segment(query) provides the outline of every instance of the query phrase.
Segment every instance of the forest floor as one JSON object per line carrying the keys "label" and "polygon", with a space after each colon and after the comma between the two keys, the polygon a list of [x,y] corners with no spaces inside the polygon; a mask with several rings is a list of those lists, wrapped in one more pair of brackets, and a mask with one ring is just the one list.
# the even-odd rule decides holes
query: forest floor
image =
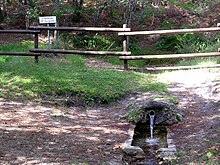
{"label": "forest floor", "polygon": [[[104,107],[84,108],[72,107],[68,108],[49,106],[36,105],[32,103],[27,104],[0,99],[0,164],[45,164],[50,165],[80,164],[87,163],[91,165],[103,164],[108,165],[123,165],[121,161],[122,157],[120,146],[128,137],[128,132],[129,124],[121,118],[127,111],[129,97],[117,103]],[[183,121],[170,127],[173,133],[173,137],[174,142],[177,147],[177,160],[172,164],[188,164],[192,163],[199,164],[203,162],[211,162],[211,164],[217,164],[220,157],[219,148],[220,150],[220,104],[219,100],[220,96],[220,84],[218,80],[220,79],[220,69],[200,69],[194,70],[167,72],[160,75],[158,81],[169,83],[169,90],[173,96],[177,98],[180,107],[184,113],[184,117]]]}
{"label": "forest floor", "polygon": [[81,109],[74,107],[69,108],[55,107],[49,107],[31,104],[24,105],[26,104],[0,99],[0,119],[0,164],[8,165],[15,164],[61,164],[59,165],[85,163],[97,165],[98,164],[121,164],[121,155],[119,147],[127,138],[127,131],[129,127],[128,123],[120,119],[126,110],[121,104],[109,107],[85,109]]}

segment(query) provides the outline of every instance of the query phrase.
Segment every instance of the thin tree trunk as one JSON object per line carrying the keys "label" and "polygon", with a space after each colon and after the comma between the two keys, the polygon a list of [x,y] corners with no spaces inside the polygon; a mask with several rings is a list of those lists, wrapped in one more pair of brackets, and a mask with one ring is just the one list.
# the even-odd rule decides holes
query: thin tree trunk
{"label": "thin tree trunk", "polygon": [[126,23],[129,28],[131,24],[132,14],[133,13],[135,4],[136,4],[136,0],[129,0],[128,3],[128,7],[126,15]]}

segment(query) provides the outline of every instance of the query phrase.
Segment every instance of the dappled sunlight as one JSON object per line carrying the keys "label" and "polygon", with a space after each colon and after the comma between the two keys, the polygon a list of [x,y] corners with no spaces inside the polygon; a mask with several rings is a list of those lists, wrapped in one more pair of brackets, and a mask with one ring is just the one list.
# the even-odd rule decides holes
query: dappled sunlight
{"label": "dappled sunlight", "polygon": [[29,97],[32,97],[36,95],[33,90],[29,89],[25,89],[25,86],[29,86],[31,84],[36,83],[36,79],[35,79],[32,77],[24,77],[16,75],[10,72],[5,72],[0,74],[0,84],[1,90],[0,88],[1,93],[0,95],[3,97],[13,96],[15,97],[22,96],[22,93],[25,97],[25,95],[29,95]]}
{"label": "dappled sunlight", "polygon": [[[100,160],[106,161],[110,159],[112,153],[117,153],[121,143],[123,143],[127,136],[128,123],[120,121],[118,116],[113,115],[116,113],[110,113],[106,116],[106,112],[101,109],[80,110],[72,108],[68,109],[64,108],[54,107],[37,106],[31,103],[25,105],[18,102],[12,102],[1,99],[0,102],[0,142],[4,150],[0,150],[1,161],[7,164],[7,160],[9,160],[19,164],[25,163],[30,164],[34,162],[37,164],[47,163],[45,164],[56,164],[56,162],[67,164],[78,159],[84,159],[85,161],[94,162],[93,158],[88,157],[88,153],[93,153],[100,158]],[[78,155],[79,152],[82,155]]]}
{"label": "dappled sunlight", "polygon": [[158,76],[158,80],[162,82],[169,83],[176,83],[185,84],[186,87],[191,87],[195,85],[201,85],[202,83],[206,83],[208,79],[208,81],[216,79],[216,75],[217,75],[219,71],[217,69],[213,69],[217,71],[216,72],[212,72],[212,70],[204,69],[199,69],[195,70],[191,70],[183,71],[185,70],[169,72],[162,73],[162,74]]}
{"label": "dappled sunlight", "polygon": [[[194,70],[180,71],[166,72],[161,74],[157,79],[162,82],[166,82],[170,83],[168,87],[174,97],[178,99],[179,103],[178,105],[180,109],[182,109],[184,116],[183,120],[179,123],[170,127],[174,134],[172,137],[176,143],[177,149],[185,155],[180,158],[185,162],[195,157],[193,154],[197,153],[198,154],[203,155],[204,149],[208,146],[213,146],[219,143],[219,127],[220,123],[219,94],[220,94],[218,90],[219,84],[219,77],[220,69],[198,69]],[[204,158],[200,157],[199,160]]]}
{"label": "dappled sunlight", "polygon": [[208,121],[209,120],[219,120],[220,122],[220,110],[217,111],[219,111],[219,115],[215,115],[206,117]]}

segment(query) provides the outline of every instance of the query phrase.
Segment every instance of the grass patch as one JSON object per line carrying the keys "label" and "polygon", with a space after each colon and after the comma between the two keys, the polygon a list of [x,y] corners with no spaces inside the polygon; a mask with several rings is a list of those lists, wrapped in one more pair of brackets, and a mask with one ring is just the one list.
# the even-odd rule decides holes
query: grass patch
{"label": "grass patch", "polygon": [[[13,43],[1,44],[0,47],[0,51],[3,52],[29,52],[29,49],[34,48],[34,42],[32,41],[24,41],[17,43]],[[18,57],[14,56],[15,57],[9,56],[0,56],[0,62],[7,62],[12,60],[17,61],[18,61],[22,58]],[[46,47],[46,45],[39,43],[39,47],[44,48]]]}
{"label": "grass patch", "polygon": [[40,58],[40,61],[38,65],[34,64],[33,59],[29,57],[11,57],[12,59],[5,61],[1,61],[0,68],[0,96],[5,98],[14,99],[25,100],[29,99],[34,100],[34,99],[53,100],[55,103],[60,101],[65,104],[78,104],[79,102],[83,104],[102,104],[114,101],[120,98],[129,92],[140,91],[147,91],[151,90],[160,92],[167,90],[164,84],[156,82],[151,74],[136,73],[131,71],[120,71],[108,69],[88,68],[85,66],[83,57],[78,55],[74,55],[72,56],[64,56],[67,58]]}

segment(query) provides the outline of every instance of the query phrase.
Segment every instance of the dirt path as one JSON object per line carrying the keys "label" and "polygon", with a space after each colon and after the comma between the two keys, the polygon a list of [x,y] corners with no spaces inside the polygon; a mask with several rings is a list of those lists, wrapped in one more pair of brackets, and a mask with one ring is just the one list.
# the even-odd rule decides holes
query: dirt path
{"label": "dirt path", "polygon": [[125,121],[119,120],[120,116],[124,114],[124,108],[118,105],[108,108],[87,109],[87,110],[71,108],[67,109],[32,105],[25,105],[15,102],[8,102],[2,99],[0,101],[0,145],[0,164],[8,165],[17,164],[30,164],[65,165],[74,164],[89,163],[89,165],[105,164],[114,165],[121,164],[121,154],[119,149],[120,143],[123,143],[127,137],[127,133],[128,125]]}
{"label": "dirt path", "polygon": [[177,154],[178,158],[177,160],[177,164],[188,164],[192,163],[199,164],[220,164],[219,159],[220,161],[220,85],[219,81],[220,77],[220,69],[205,69],[201,70],[178,71],[164,74],[160,79],[167,80],[171,82],[169,89],[179,102],[179,107],[183,110],[185,115],[184,120],[180,123],[171,127],[172,132],[174,133],[172,138],[176,144],[178,152]]}

